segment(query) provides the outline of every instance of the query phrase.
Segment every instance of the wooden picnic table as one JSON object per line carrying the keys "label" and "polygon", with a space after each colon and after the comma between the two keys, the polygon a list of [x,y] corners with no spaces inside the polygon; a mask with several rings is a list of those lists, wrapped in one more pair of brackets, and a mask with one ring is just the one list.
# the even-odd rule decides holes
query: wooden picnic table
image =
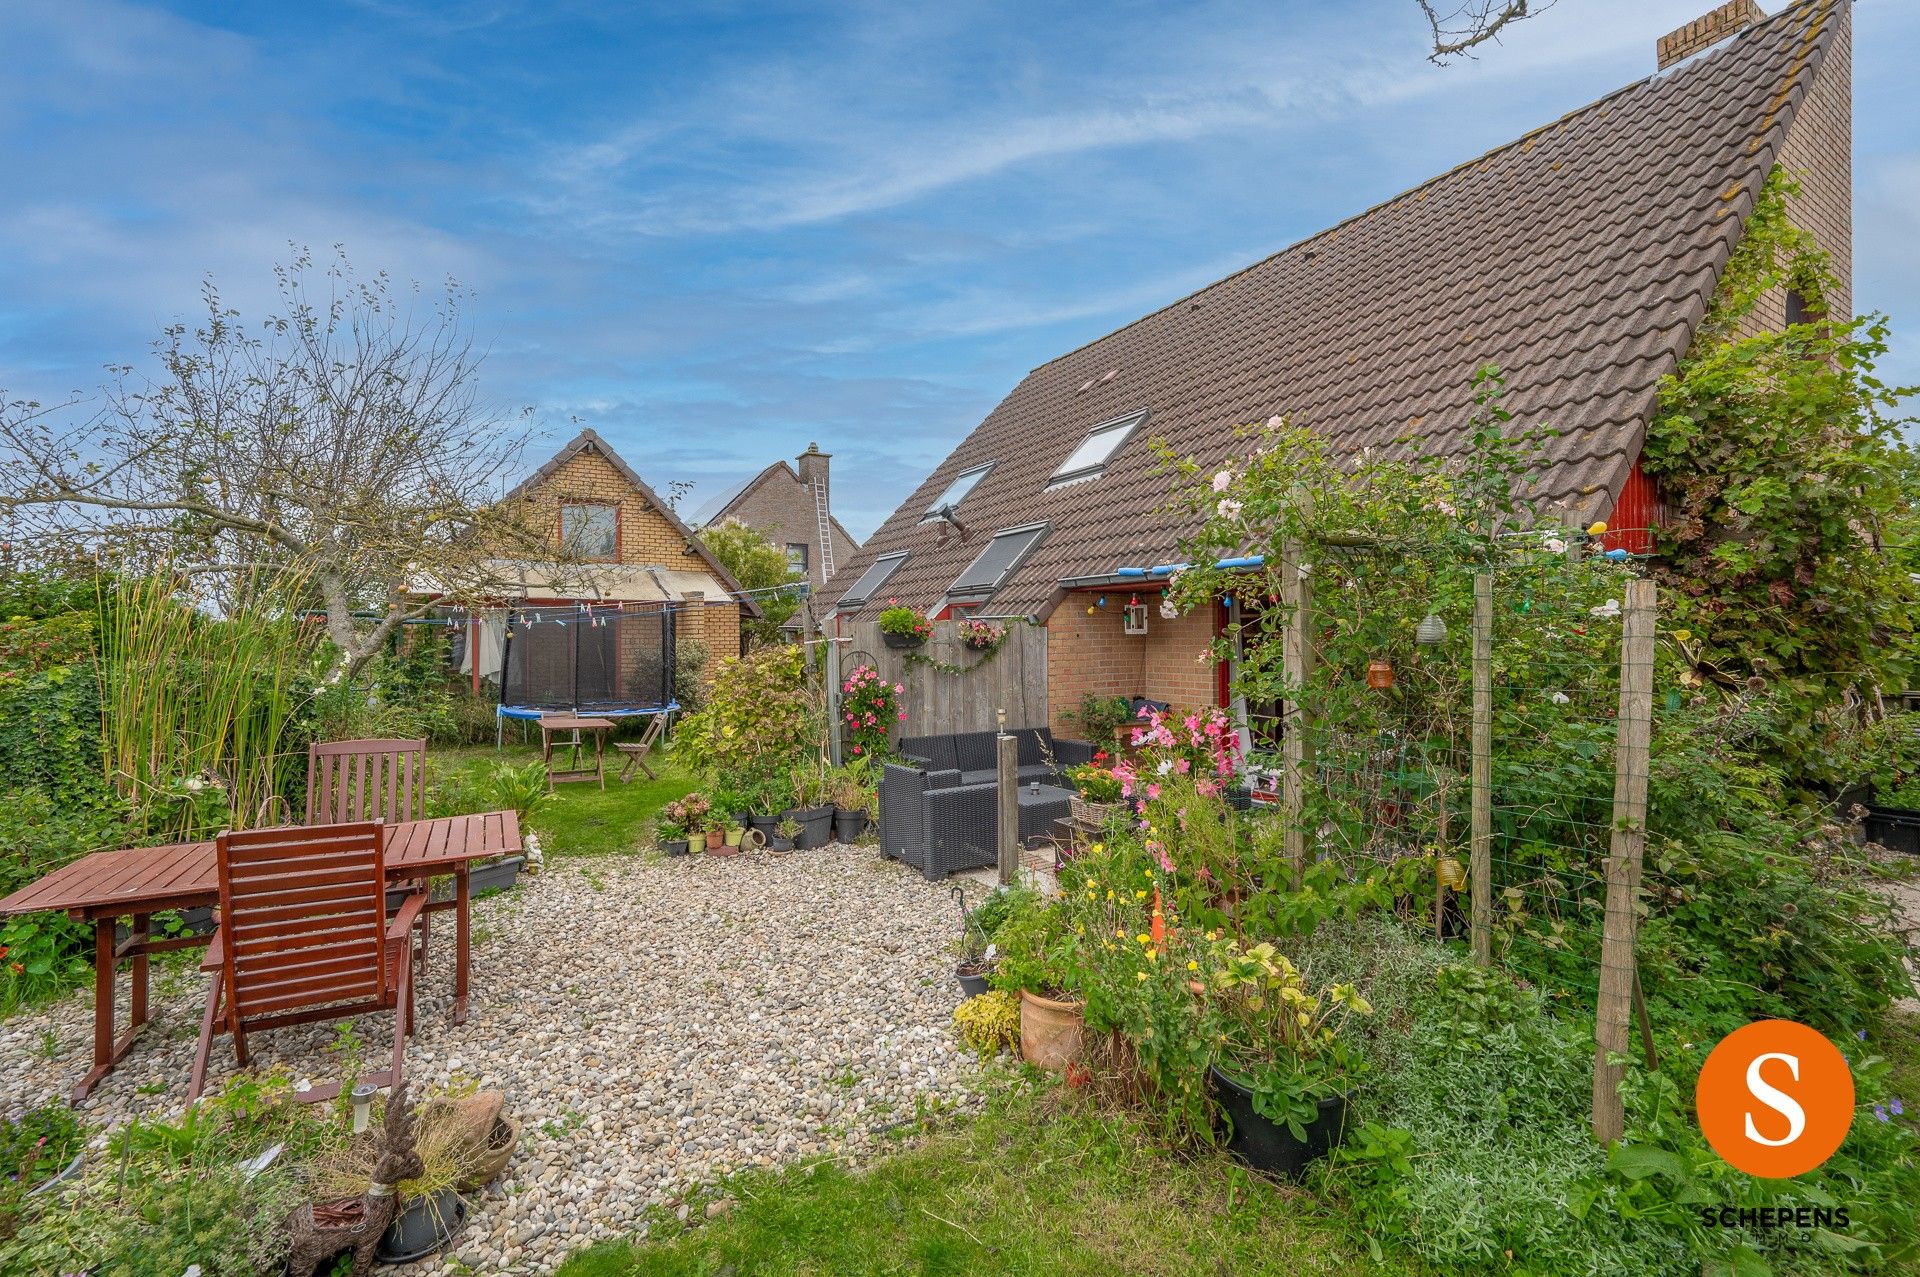
{"label": "wooden picnic table", "polygon": [[[83,1100],[124,1055],[148,1019],[148,957],[155,953],[208,944],[210,936],[156,938],[147,931],[153,914],[219,904],[216,846],[208,841],[91,853],[0,900],[0,916],[62,911],[95,927],[95,1019],[93,1067],[70,1094],[74,1103]],[[396,823],[388,834],[386,870],[390,884],[450,874],[456,879],[453,899],[429,903],[428,909],[455,911],[456,947],[454,1023],[464,1023],[467,1011],[470,936],[469,873],[474,860],[519,852],[522,846],[517,812],[498,812]],[[114,979],[121,960],[131,960],[130,1024],[125,1035],[115,1038]],[[131,919],[128,937],[116,943],[115,924],[122,916]]]}
{"label": "wooden picnic table", "polygon": [[[597,780],[601,789],[605,790],[604,771],[604,754],[607,737],[617,725],[610,718],[557,713],[541,715],[539,722],[542,738],[542,758],[547,771],[549,790],[557,783],[576,781]],[[556,772],[552,764],[556,735],[572,733],[571,742],[559,742],[571,750],[568,769]],[[579,765],[582,746],[579,733],[583,731],[591,733],[594,741],[594,767],[585,768]]]}

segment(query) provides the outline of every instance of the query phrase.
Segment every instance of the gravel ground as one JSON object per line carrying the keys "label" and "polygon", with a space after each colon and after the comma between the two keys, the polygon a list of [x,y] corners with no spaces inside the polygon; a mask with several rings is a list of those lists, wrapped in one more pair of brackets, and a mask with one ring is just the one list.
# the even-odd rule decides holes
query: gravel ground
{"label": "gravel ground", "polygon": [[[471,1013],[465,1026],[451,1025],[451,926],[435,916],[433,971],[422,993],[406,1065],[415,1091],[458,1078],[505,1090],[521,1143],[505,1175],[477,1198],[466,1228],[445,1256],[392,1272],[548,1273],[571,1248],[632,1231],[649,1206],[677,1207],[688,1189],[741,1169],[833,1154],[856,1160],[875,1149],[876,1136],[926,1104],[967,1108],[976,1101],[978,1072],[950,1026],[959,995],[944,947],[955,927],[949,886],[933,884],[866,848],[836,847],[777,858],[760,851],[722,859],[563,861],[509,894],[475,903]],[[116,1125],[135,1115],[174,1113],[182,1105],[205,987],[197,971],[175,967],[157,976],[155,1023],[82,1109],[89,1121]],[[0,1021],[0,1112],[55,1099],[86,1067],[91,1033],[89,994],[78,994],[45,1011]],[[338,1067],[331,1025],[268,1032],[250,1040],[260,1066],[284,1063],[296,1076],[324,1080]],[[387,1021],[366,1016],[357,1022],[374,1062],[391,1045]],[[234,1073],[231,1042],[216,1040],[211,1087]]]}

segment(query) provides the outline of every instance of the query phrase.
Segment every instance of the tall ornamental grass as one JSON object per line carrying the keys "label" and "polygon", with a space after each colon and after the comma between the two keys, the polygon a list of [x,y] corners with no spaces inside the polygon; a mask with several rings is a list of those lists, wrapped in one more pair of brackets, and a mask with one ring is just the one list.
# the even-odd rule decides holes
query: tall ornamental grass
{"label": "tall ornamental grass", "polygon": [[162,567],[143,576],[122,578],[111,595],[101,595],[99,672],[104,762],[108,783],[129,801],[148,835],[201,836],[223,827],[243,828],[280,819],[277,796],[287,792],[301,764],[286,748],[313,655],[314,635],[299,621],[298,580],[282,576],[263,582],[217,616],[203,610],[185,593],[183,577]]}

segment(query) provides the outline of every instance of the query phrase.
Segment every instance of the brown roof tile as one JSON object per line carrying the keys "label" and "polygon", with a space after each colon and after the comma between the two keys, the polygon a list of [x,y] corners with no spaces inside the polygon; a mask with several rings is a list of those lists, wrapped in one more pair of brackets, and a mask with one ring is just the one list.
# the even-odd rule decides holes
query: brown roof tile
{"label": "brown roof tile", "polygon": [[[995,530],[1046,520],[1052,531],[991,600],[986,612],[1045,616],[1063,578],[1168,561],[1184,528],[1156,511],[1168,494],[1146,441],[1156,437],[1211,466],[1233,449],[1235,427],[1280,413],[1352,447],[1389,442],[1415,424],[1437,448],[1458,445],[1471,407],[1470,377],[1480,365],[1498,363],[1508,380],[1507,405],[1521,421],[1560,429],[1536,488],[1580,520],[1607,513],[1640,448],[1658,382],[1688,346],[1747,213],[1849,0],[1805,0],[1708,53],[1631,85],[1030,372],[837,573],[825,594],[836,599],[880,554],[913,551],[883,592],[919,607],[932,606]],[[1097,479],[1045,493],[1048,476],[1090,427],[1144,406],[1152,415]],[[988,461],[998,463],[958,512],[973,535],[937,545],[938,527],[918,520],[958,471]]]}

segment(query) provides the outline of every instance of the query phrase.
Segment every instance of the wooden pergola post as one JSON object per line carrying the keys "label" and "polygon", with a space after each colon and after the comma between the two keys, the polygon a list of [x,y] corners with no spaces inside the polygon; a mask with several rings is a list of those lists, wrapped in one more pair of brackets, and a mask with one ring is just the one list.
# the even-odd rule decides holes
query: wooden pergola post
{"label": "wooden pergola post", "polygon": [[1285,682],[1297,693],[1288,699],[1283,710],[1283,755],[1282,800],[1284,824],[1284,852],[1290,868],[1292,890],[1300,890],[1309,851],[1303,817],[1307,771],[1312,765],[1314,753],[1300,696],[1313,669],[1314,651],[1312,642],[1313,592],[1309,566],[1302,562],[1303,546],[1298,540],[1283,543],[1281,570],[1282,603],[1288,612],[1287,627],[1282,641]]}

